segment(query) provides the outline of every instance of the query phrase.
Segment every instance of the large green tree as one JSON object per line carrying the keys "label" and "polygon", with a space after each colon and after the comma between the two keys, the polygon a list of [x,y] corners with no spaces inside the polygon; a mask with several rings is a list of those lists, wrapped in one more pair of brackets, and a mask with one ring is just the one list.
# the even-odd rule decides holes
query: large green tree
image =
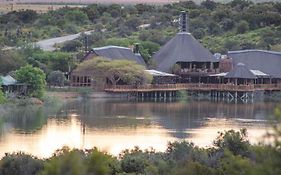
{"label": "large green tree", "polygon": [[45,90],[46,80],[45,82],[46,77],[45,73],[40,69],[35,67],[30,66],[32,65],[28,65],[24,67],[23,67],[16,71],[16,78],[19,82],[28,84],[29,88],[29,90],[28,92],[30,96],[39,98],[43,96],[44,88]]}
{"label": "large green tree", "polygon": [[145,67],[136,63],[132,61],[125,60],[115,60],[111,61],[101,57],[99,57],[89,60],[83,62],[78,66],[76,71],[83,71],[90,72],[93,77],[94,78],[98,81],[102,81],[103,82],[107,79],[112,85],[116,85],[120,82],[133,85],[134,84],[142,84],[151,82],[152,78],[149,74],[145,72]]}

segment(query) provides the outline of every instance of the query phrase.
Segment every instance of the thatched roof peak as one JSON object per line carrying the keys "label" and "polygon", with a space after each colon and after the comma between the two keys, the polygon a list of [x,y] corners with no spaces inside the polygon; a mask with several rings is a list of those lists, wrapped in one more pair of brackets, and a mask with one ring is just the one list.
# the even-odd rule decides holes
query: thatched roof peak
{"label": "thatched roof peak", "polygon": [[225,78],[233,78],[250,79],[255,79],[257,78],[255,74],[242,63],[238,63],[230,72],[225,75]]}
{"label": "thatched roof peak", "polygon": [[208,49],[204,48],[202,44],[195,39],[190,33],[186,32],[179,32],[158,51],[153,57],[153,59],[157,66],[157,70],[163,71],[165,72],[169,72],[172,66],[178,62],[218,62],[218,60],[214,58],[212,54]]}

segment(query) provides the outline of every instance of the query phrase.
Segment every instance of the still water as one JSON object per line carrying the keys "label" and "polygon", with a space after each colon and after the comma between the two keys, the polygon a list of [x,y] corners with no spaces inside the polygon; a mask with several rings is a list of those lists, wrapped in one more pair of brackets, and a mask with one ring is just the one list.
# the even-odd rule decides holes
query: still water
{"label": "still water", "polygon": [[62,105],[43,107],[18,107],[14,109],[7,115],[1,118],[0,123],[0,158],[7,152],[23,151],[41,157],[49,157],[57,149],[67,146],[73,148],[86,149],[97,147],[101,150],[117,155],[123,150],[132,148],[135,146],[145,149],[152,147],[159,151],[165,151],[168,141],[184,140],[191,141],[197,145],[203,147],[211,146],[219,131],[231,129],[237,130],[243,128],[247,128],[250,141],[253,143],[263,141],[263,135],[271,128],[268,119],[273,116],[273,111],[278,104],[273,102],[258,102],[250,104],[203,101],[196,101],[182,102],[178,101],[170,102],[139,102],[123,100],[112,100],[106,99],[92,100],[72,101]]}

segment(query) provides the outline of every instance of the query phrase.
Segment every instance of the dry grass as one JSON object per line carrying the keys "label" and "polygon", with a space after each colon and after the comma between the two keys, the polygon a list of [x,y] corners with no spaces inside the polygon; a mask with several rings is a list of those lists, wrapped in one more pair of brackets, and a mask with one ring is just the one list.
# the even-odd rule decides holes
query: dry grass
{"label": "dry grass", "polygon": [[279,45],[274,45],[270,48],[274,51],[276,51],[281,52],[281,44],[277,44]]}
{"label": "dry grass", "polygon": [[[50,10],[55,10],[67,6],[65,5],[58,5],[40,4],[0,4],[0,13],[6,13],[12,11],[18,11],[22,10],[31,9],[39,13],[45,13]],[[69,7],[83,7],[80,5],[66,5]]]}

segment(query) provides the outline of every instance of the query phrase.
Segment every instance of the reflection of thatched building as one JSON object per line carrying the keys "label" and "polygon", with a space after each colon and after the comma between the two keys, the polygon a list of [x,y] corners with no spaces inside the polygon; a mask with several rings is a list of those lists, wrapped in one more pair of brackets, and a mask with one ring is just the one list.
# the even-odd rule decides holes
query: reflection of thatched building
{"label": "reflection of thatched building", "polygon": [[122,101],[118,100],[114,101],[110,100],[90,100],[86,103],[82,103],[78,101],[73,101],[65,105],[60,111],[64,111],[63,115],[69,115],[73,113],[73,109],[77,109],[75,111],[82,123],[89,127],[106,130],[110,130],[119,128],[126,129],[132,129],[146,127],[151,127],[151,125],[157,125],[164,128],[175,137],[180,138],[187,138],[186,131],[194,129],[204,128],[204,121],[220,118],[225,118],[230,120],[239,118],[240,120],[251,121],[250,119],[264,120],[266,116],[269,116],[274,108],[275,103],[267,103],[259,102],[251,104],[218,102],[200,101],[190,101],[186,103],[180,102],[173,102],[169,103],[165,102],[159,102],[155,103],[150,101],[137,103],[129,101]]}

